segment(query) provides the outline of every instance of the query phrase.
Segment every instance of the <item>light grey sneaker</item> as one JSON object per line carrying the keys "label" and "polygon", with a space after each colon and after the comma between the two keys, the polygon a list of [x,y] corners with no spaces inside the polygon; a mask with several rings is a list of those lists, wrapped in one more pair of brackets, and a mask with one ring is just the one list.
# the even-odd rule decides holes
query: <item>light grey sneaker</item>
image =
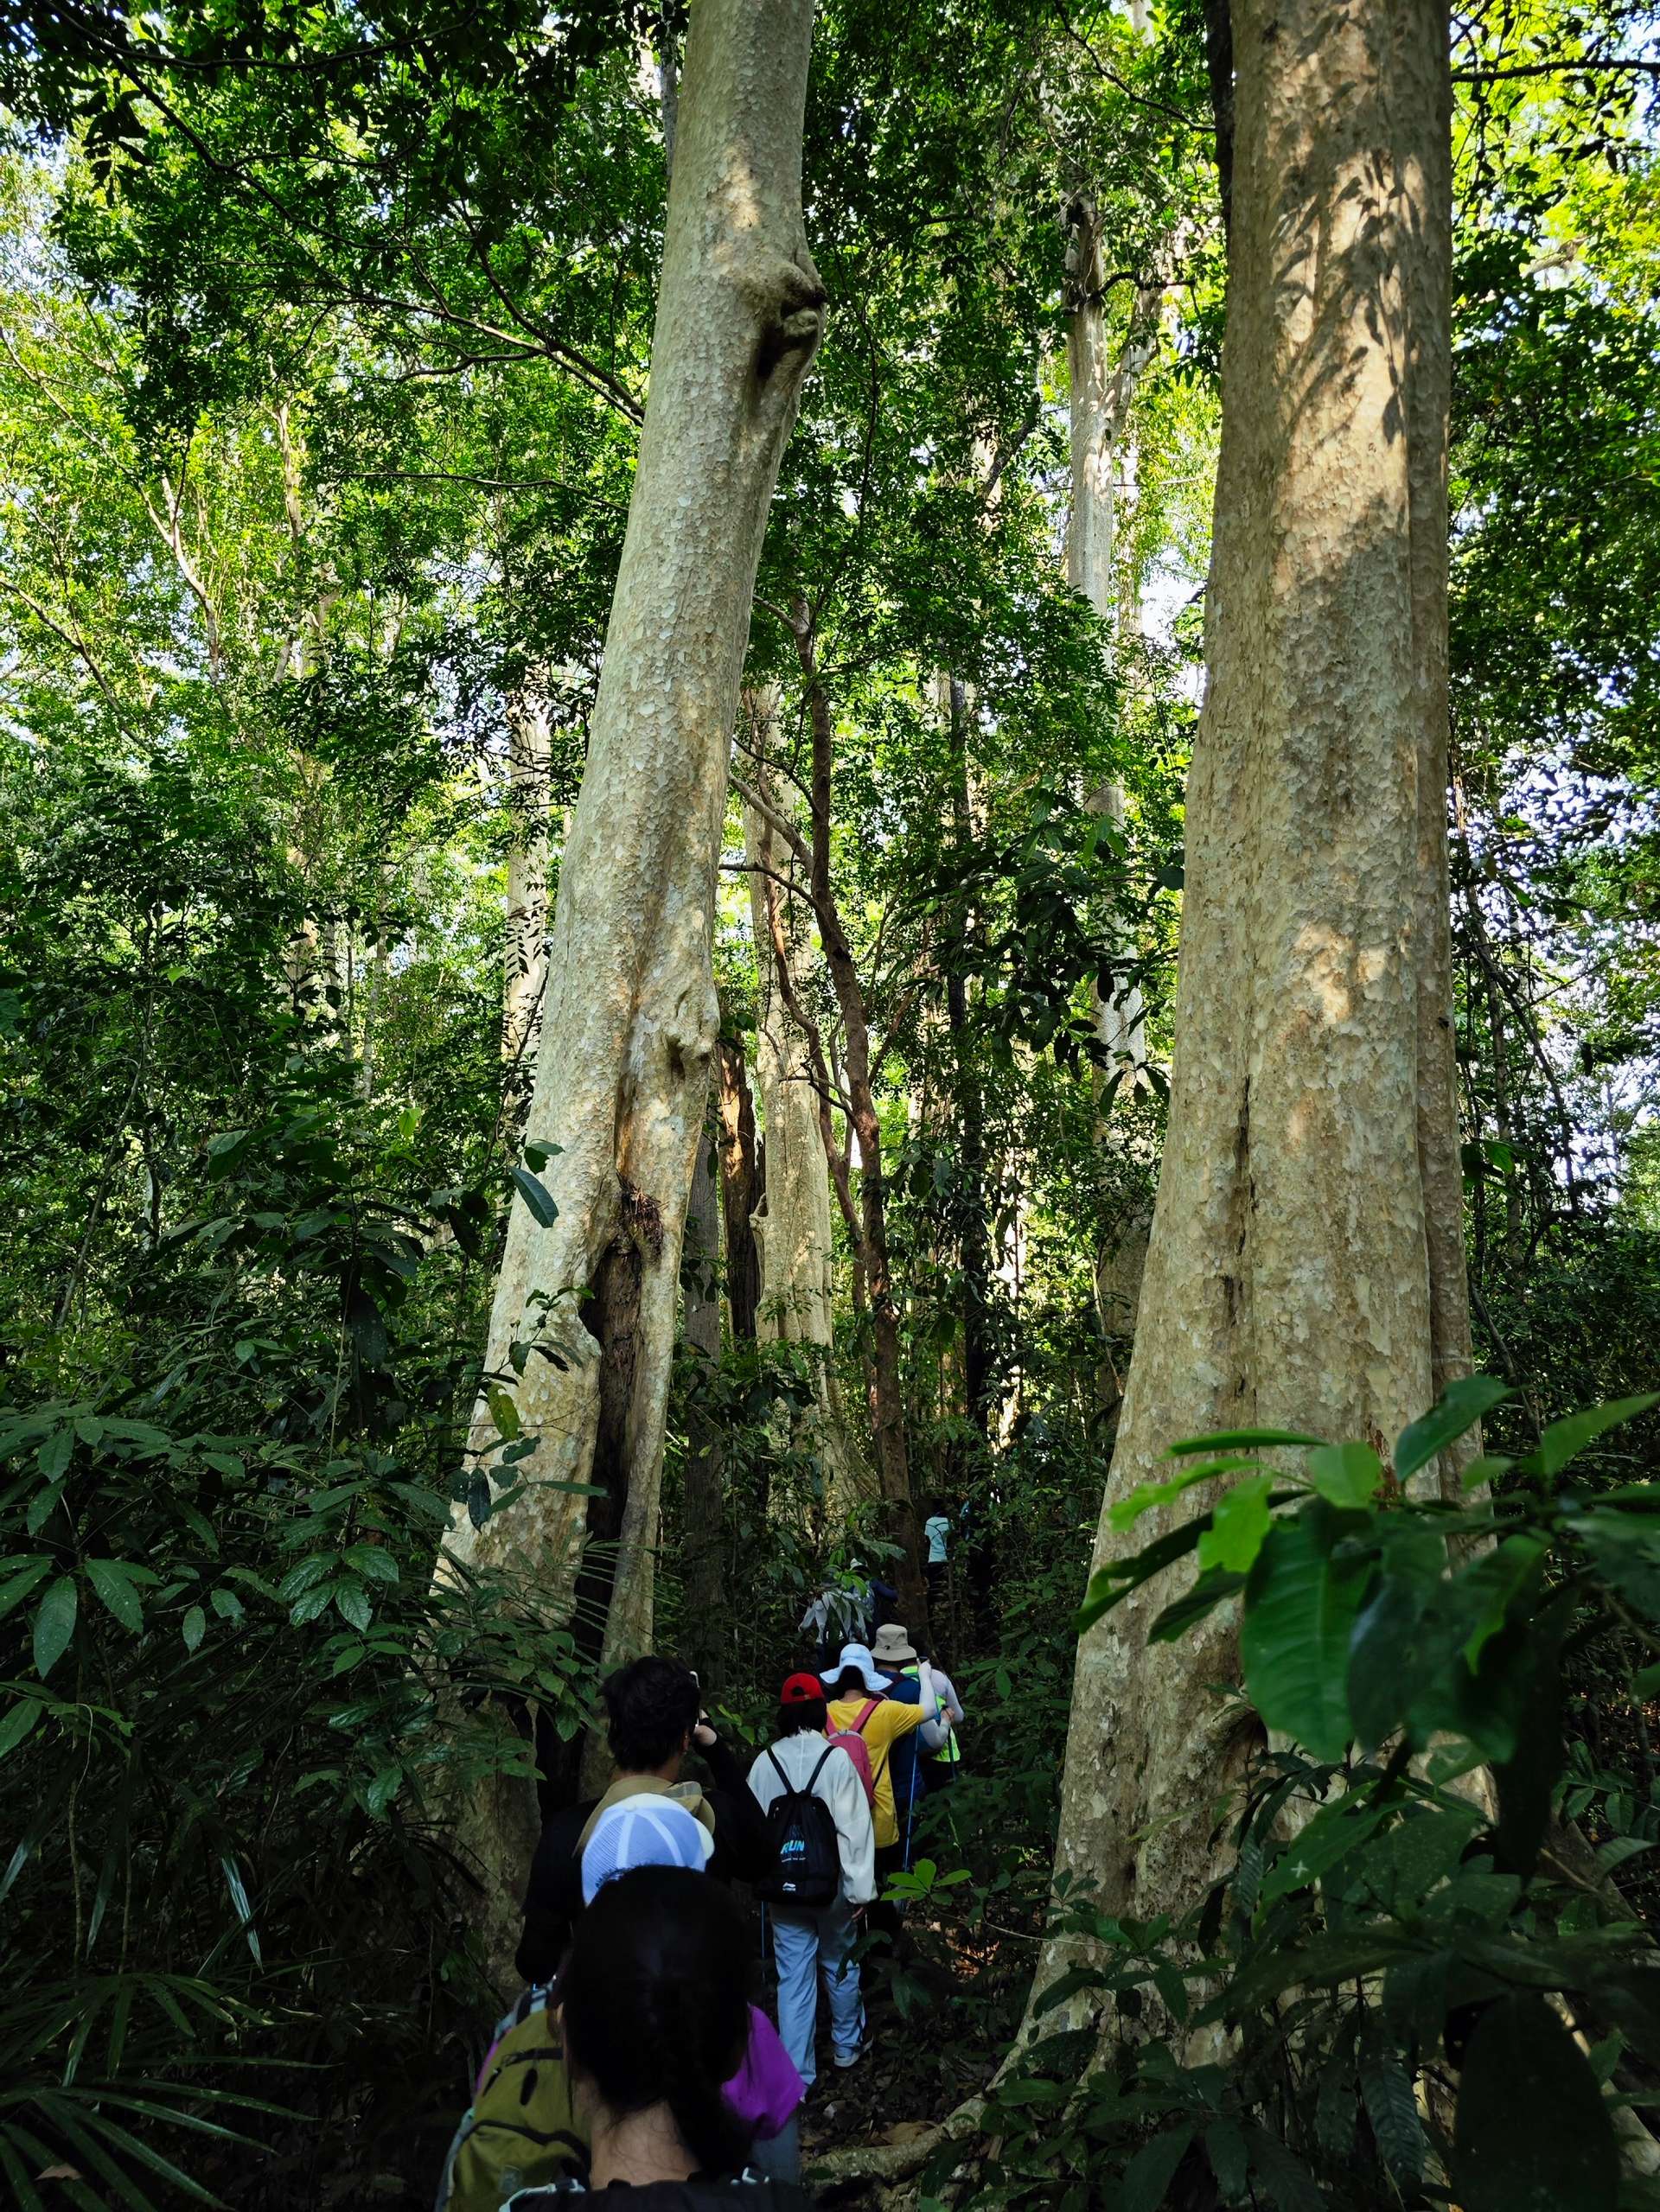
{"label": "light grey sneaker", "polygon": [[833,2064],[839,2070],[850,2070],[859,2065],[867,2053],[870,2047],[868,2040],[860,2043],[852,2053],[846,2055],[833,2051]]}

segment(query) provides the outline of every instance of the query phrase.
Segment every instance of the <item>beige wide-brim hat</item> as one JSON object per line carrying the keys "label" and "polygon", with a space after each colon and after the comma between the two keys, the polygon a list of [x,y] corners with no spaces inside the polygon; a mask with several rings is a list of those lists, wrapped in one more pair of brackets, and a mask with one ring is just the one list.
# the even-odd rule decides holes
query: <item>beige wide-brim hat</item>
{"label": "beige wide-brim hat", "polygon": [[872,1647],[872,1653],[878,1667],[913,1663],[917,1660],[917,1653],[910,1641],[906,1628],[897,1624],[889,1624],[878,1630]]}

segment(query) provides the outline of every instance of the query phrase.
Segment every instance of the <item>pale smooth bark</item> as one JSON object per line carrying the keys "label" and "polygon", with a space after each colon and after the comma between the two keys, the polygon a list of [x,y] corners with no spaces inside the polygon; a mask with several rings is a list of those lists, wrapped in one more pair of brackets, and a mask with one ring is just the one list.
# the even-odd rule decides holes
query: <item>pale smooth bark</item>
{"label": "pale smooth bark", "polygon": [[801,1342],[814,1348],[820,1360],[814,1430],[832,1516],[843,1517],[856,1501],[874,1492],[872,1478],[852,1444],[833,1364],[833,1214],[826,1142],[824,1104],[817,1089],[808,1042],[788,1012],[779,964],[791,972],[790,993],[795,996],[806,980],[798,972],[806,948],[786,942],[781,955],[774,946],[773,921],[785,921],[768,872],[788,863],[767,819],[752,806],[745,806],[745,839],[759,983],[756,1069],[765,1151],[763,1208],[750,1221],[761,1261],[756,1332],[762,1342]]}
{"label": "pale smooth bark", "polygon": [[[873,1084],[881,1054],[873,1050],[868,1004],[832,880],[835,726],[818,666],[816,634],[807,601],[798,596],[790,618],[805,688],[812,760],[808,796],[811,832],[807,839],[763,788],[739,790],[797,864],[801,875],[790,889],[803,895],[814,920],[841,1026],[842,1064],[833,1068],[817,1020],[793,985],[777,868],[769,865],[760,870],[780,994],[806,1042],[822,1146],[853,1250],[854,1313],[868,1316],[867,1392],[876,1476],[890,1537],[900,1550],[894,1577],[913,1635],[927,1634],[927,1590],[921,1560],[921,1520],[911,1489],[903,1386],[899,1313],[890,1262],[881,1126]],[[855,1200],[848,1160],[833,1126],[831,1100],[840,1105],[859,1150],[859,1180]]]}
{"label": "pale smooth bark", "polygon": [[548,802],[552,730],[548,701],[527,686],[512,692],[506,703],[508,789],[511,816],[503,950],[502,1059],[511,1069],[534,1067],[547,972]]}
{"label": "pale smooth bark", "polygon": [[[712,1692],[722,1686],[728,1611],[724,1591],[723,1439],[700,1409],[689,1420],[684,1475],[682,1566],[684,1596],[681,1648],[686,1660],[699,1670],[706,1692]],[[686,1342],[707,1368],[718,1367],[723,1346],[717,1270],[720,1220],[713,1138],[707,1136],[698,1149],[687,1212],[684,1333]]]}
{"label": "pale smooth bark", "polygon": [[[1122,558],[1121,532],[1133,508],[1137,458],[1131,421],[1138,385],[1156,349],[1159,290],[1149,284],[1138,291],[1127,336],[1115,356],[1104,307],[1103,231],[1098,209],[1089,194],[1078,193],[1068,207],[1068,339],[1071,502],[1067,542],[1068,579],[1126,643],[1140,624],[1132,564]],[[1102,1372],[1103,1398],[1111,1405],[1119,1400],[1119,1360],[1134,1332],[1151,1221],[1138,1205],[1111,1224],[1096,1258],[1096,1298],[1108,1356]],[[1124,1096],[1145,1082],[1147,1052],[1142,992],[1137,984],[1114,974],[1109,991],[1095,993],[1095,1029],[1106,1061],[1100,1081]],[[1092,792],[1090,802],[1120,832],[1126,821],[1125,793],[1110,780]],[[1103,1142],[1110,1131],[1111,1100],[1103,1111]],[[1133,944],[1119,943],[1114,953],[1131,955]]]}
{"label": "pale smooth bark", "polygon": [[[1172,1440],[1217,1429],[1262,1424],[1386,1443],[1469,1362],[1452,1068],[1446,861],[1446,431],[1449,383],[1450,99],[1446,12],[1434,0],[1234,0],[1238,83],[1222,443],[1209,605],[1210,684],[1193,755],[1171,1116],[1136,1341],[1106,1506],[1147,1478]],[[1057,1865],[1110,1910],[1145,1917],[1194,1904],[1214,1872],[1213,1813],[1248,1751],[1252,1731],[1206,1686],[1237,1678],[1236,1622],[1228,1610],[1178,1643],[1148,1650],[1147,1626],[1175,1587],[1165,1575],[1105,1618],[1078,1650]],[[1203,1508],[1200,1493],[1120,1538],[1101,1521],[1096,1565]]]}
{"label": "pale smooth bark", "polygon": [[764,1171],[749,1081],[741,1042],[724,1038],[718,1048],[716,1067],[716,1125],[728,1309],[734,1341],[752,1341],[757,1337],[761,1261],[754,1221],[763,1195]]}
{"label": "pale smooth bark", "polygon": [[[516,1501],[478,1530],[457,1510],[443,1563],[485,1561],[520,1571],[547,1605],[570,1601],[584,1536],[616,1549],[588,1563],[607,1610],[600,1665],[649,1645],[663,1439],[683,1225],[717,1030],[711,940],[731,740],[768,504],[821,322],[823,290],[805,244],[801,201],[801,130],[813,13],[811,0],[695,0],[688,26],[647,411],[583,781],[562,861],[529,1132],[564,1147],[542,1176],[559,1214],[546,1228],[514,1198],[489,1326],[487,1364],[511,1391],[535,1452],[510,1470],[530,1480]],[[517,1835],[496,1817],[460,1825],[491,1890],[511,1905],[535,1809],[525,1788]],[[471,1443],[488,1461],[496,1448],[495,1424],[481,1405]],[[512,1346],[554,1345],[560,1366],[531,1350],[515,1374]],[[548,1482],[594,1483],[603,1495],[585,1502]]]}

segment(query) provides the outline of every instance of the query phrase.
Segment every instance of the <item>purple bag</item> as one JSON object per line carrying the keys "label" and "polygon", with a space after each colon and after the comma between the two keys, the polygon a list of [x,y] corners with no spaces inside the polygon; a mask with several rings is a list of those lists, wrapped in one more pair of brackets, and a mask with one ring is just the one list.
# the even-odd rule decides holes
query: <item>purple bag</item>
{"label": "purple bag", "polygon": [[783,2131],[807,2094],[801,2078],[785,2050],[772,2019],[759,2009],[750,2005],[750,2035],[744,2062],[737,2073],[724,2086],[724,2096],[737,2115],[753,2125],[757,2139],[768,2141]]}

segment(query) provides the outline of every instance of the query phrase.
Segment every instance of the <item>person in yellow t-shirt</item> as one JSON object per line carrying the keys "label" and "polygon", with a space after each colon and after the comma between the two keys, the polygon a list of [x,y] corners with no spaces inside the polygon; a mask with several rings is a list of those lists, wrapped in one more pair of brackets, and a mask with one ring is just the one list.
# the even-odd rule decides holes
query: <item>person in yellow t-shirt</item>
{"label": "person in yellow t-shirt", "polygon": [[903,1846],[898,1828],[890,1757],[892,1743],[913,1731],[920,1729],[922,1743],[929,1750],[940,1748],[948,1731],[948,1723],[942,1719],[930,1671],[924,1661],[919,1668],[920,1699],[916,1705],[895,1701],[888,1695],[889,1685],[878,1670],[869,1648],[848,1643],[840,1653],[836,1676],[827,1680],[828,1731],[858,1734],[863,1737],[869,1753],[874,1793],[873,1810],[877,1872],[880,1881],[903,1862]]}

